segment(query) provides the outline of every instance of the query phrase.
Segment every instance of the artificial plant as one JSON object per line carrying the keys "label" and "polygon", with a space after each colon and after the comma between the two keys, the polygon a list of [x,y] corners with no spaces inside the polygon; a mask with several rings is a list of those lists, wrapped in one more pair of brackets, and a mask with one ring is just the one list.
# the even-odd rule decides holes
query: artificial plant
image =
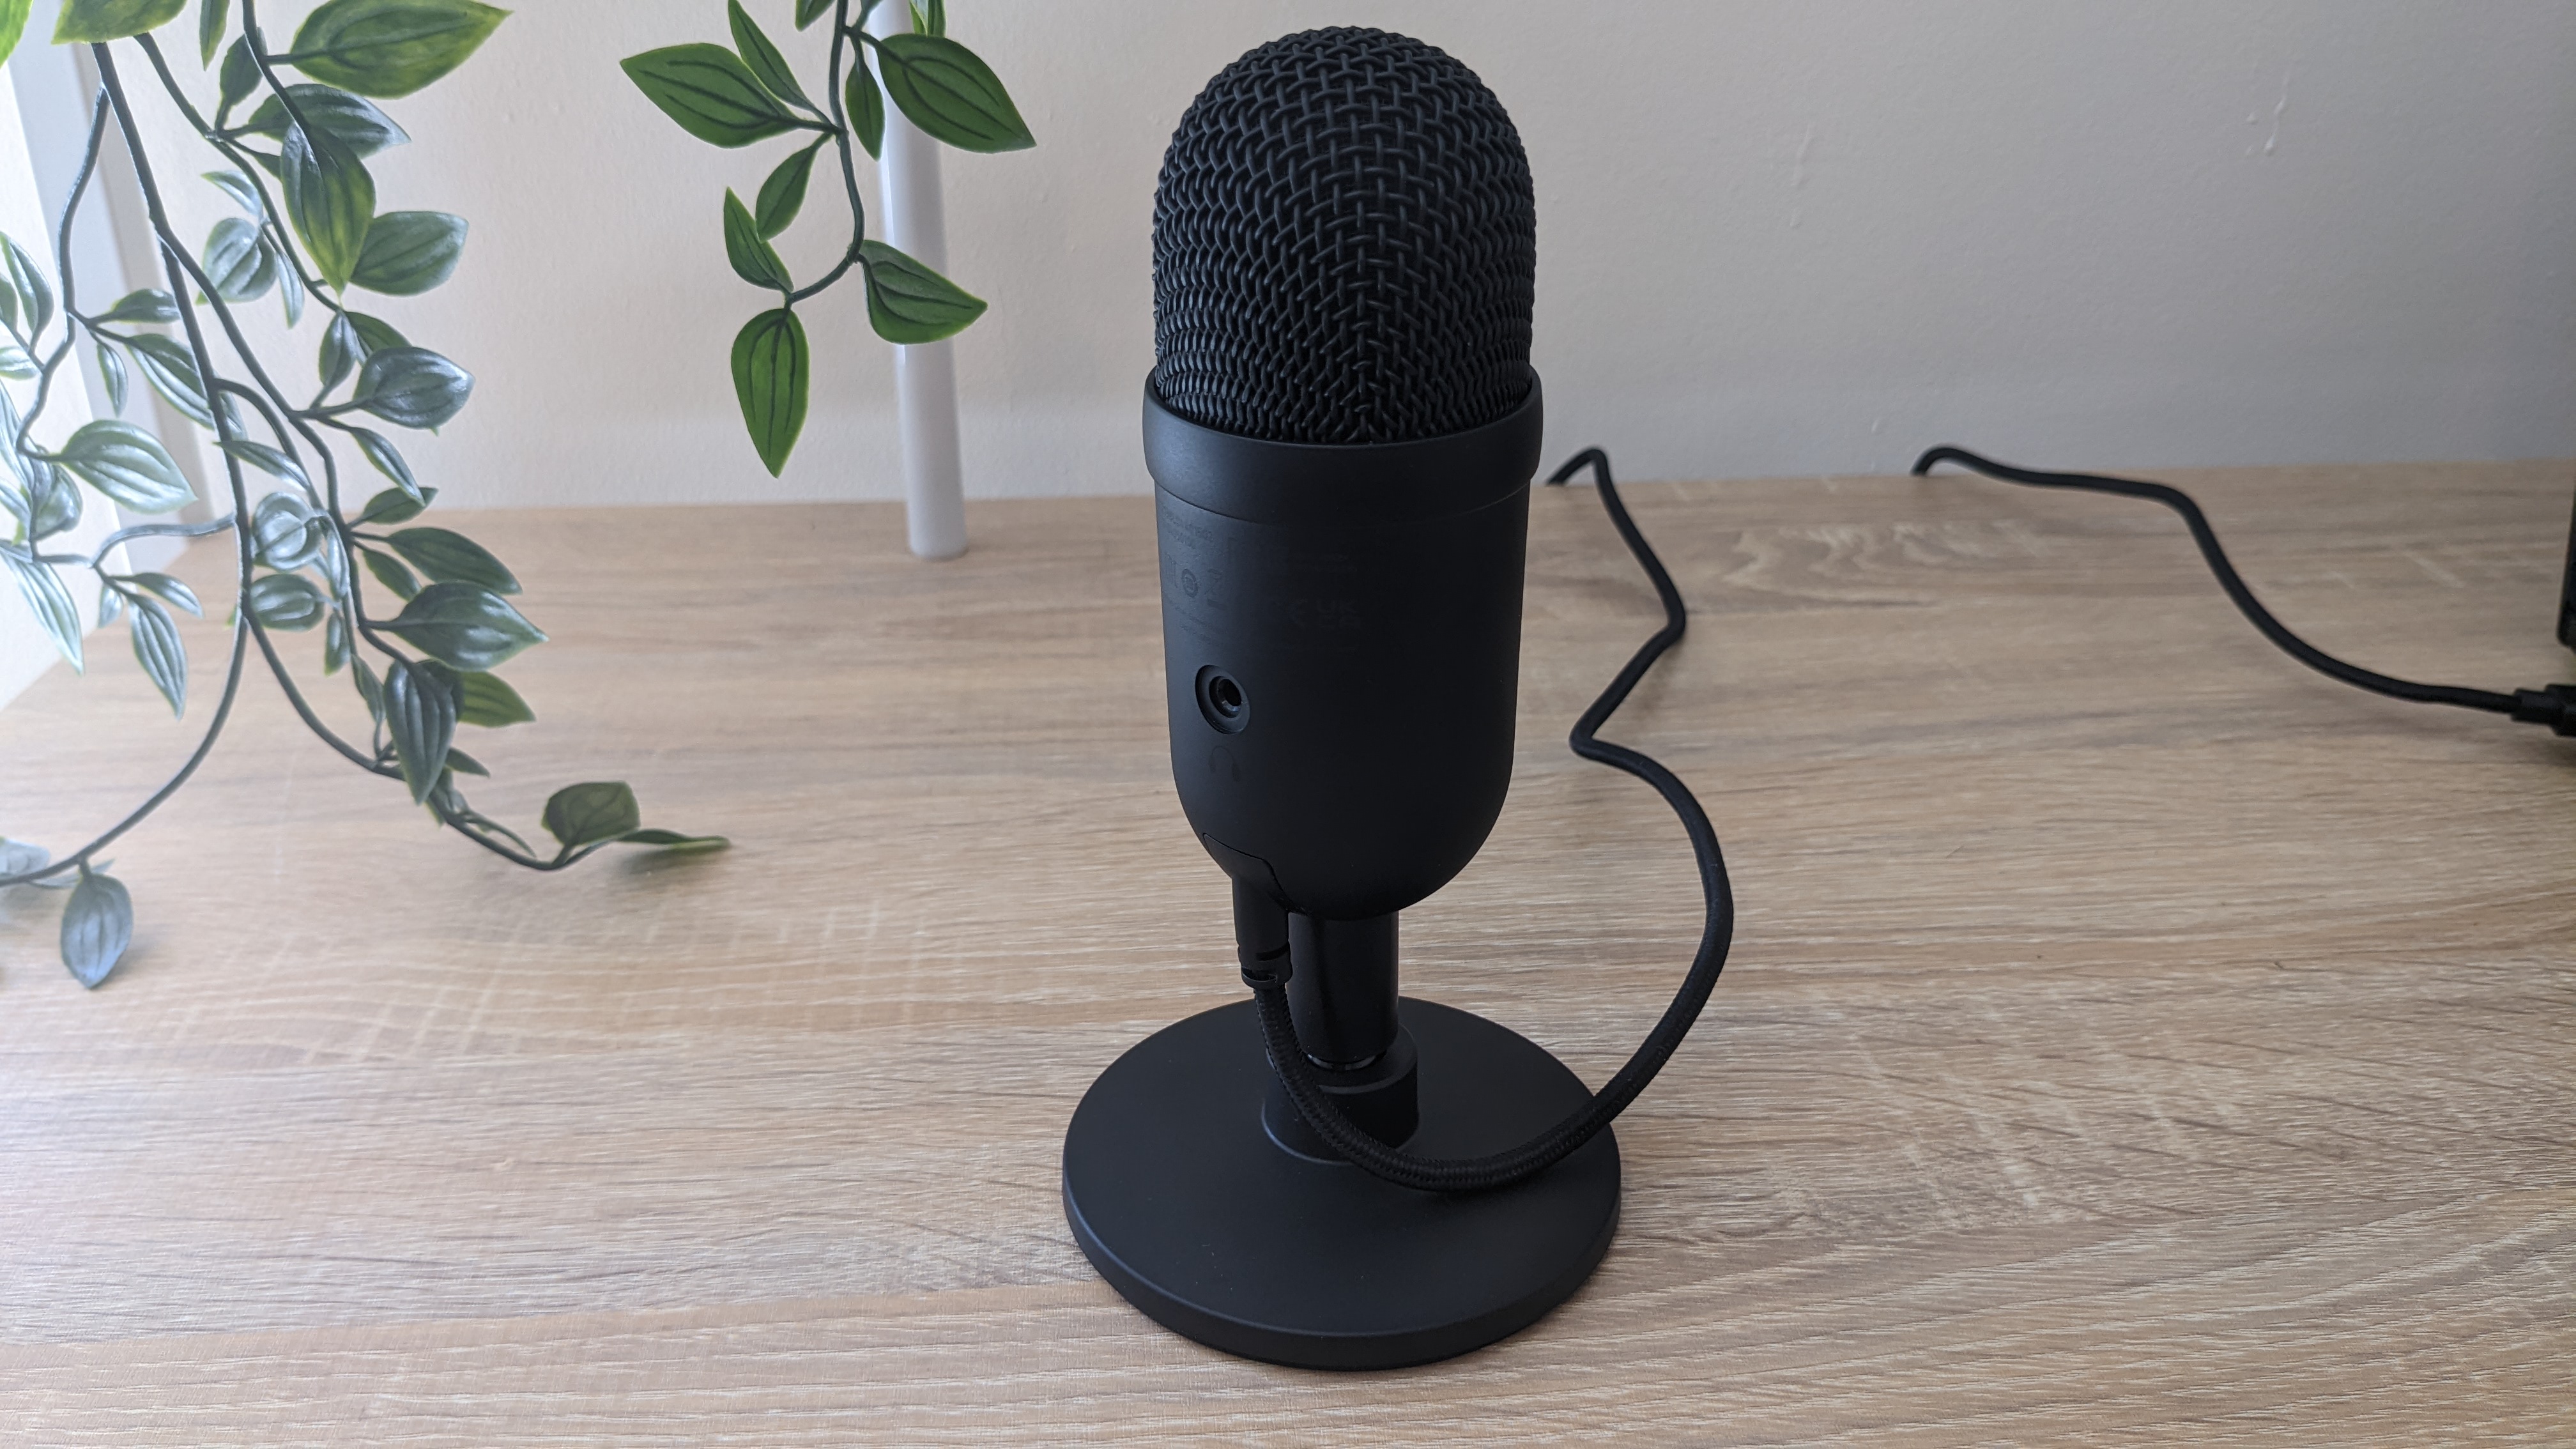
{"label": "artificial plant", "polygon": [[[890,104],[935,140],[972,152],[1027,149],[1035,142],[1000,80],[980,58],[946,34],[945,0],[896,0],[912,5],[912,30],[880,37],[865,27],[880,0],[792,0],[797,29],[830,19],[828,62],[819,91],[809,93],[777,47],[737,0],[727,0],[732,49],[705,43],[660,48],[625,59],[623,69],[649,99],[694,137],[731,149],[786,135],[801,139],[766,178],[749,207],[729,188],[722,208],[722,236],[731,267],[746,283],[778,294],[778,305],[753,316],[732,342],[731,370],[743,418],[758,455],[773,477],[782,470],[804,424],[810,385],[810,348],[795,306],[838,283],[855,268],[862,274],[870,326],[886,342],[932,343],[965,329],[987,306],[926,265],[881,241],[867,239],[854,148],[879,157]],[[800,214],[818,154],[832,146],[850,215],[849,241],[834,266],[800,287],[772,244]]]}
{"label": "artificial plant", "polygon": [[[463,368],[352,305],[351,289],[405,297],[434,289],[454,271],[468,230],[463,218],[435,211],[379,211],[366,158],[410,138],[374,101],[408,96],[448,74],[475,52],[508,12],[470,0],[330,0],[310,13],[284,48],[273,48],[250,1],[197,0],[199,65],[220,65],[211,117],[190,100],[154,32],[180,17],[189,0],[64,0],[54,42],[87,44],[99,78],[84,155],[55,233],[53,276],[14,241],[0,236],[0,376],[36,383],[24,415],[0,387],[7,467],[0,469],[0,560],[60,652],[80,670],[85,640],[79,609],[58,568],[94,574],[102,629],[124,616],[143,671],[178,716],[189,706],[190,661],[170,610],[203,611],[190,587],[166,573],[125,570],[122,545],[139,538],[232,536],[237,591],[223,685],[200,739],[176,774],[109,830],[58,860],[36,846],[0,839],[0,884],[68,887],[59,940],[65,966],[91,988],[112,972],[133,934],[131,895],[99,855],[187,782],[223,731],[254,649],[307,727],[357,768],[398,782],[443,825],[522,867],[559,870],[614,842],[692,850],[724,842],[641,827],[634,795],[624,782],[580,783],[554,793],[542,815],[557,848],[545,853],[468,804],[457,777],[489,772],[454,741],[459,725],[499,728],[534,718],[525,700],[493,671],[546,637],[508,601],[520,584],[498,558],[457,531],[415,523],[435,498],[377,426],[435,430],[465,406],[474,382]],[[130,158],[166,281],[89,310],[69,258],[71,229],[111,132]],[[86,553],[49,551],[45,543],[79,524],[86,487],[132,516],[172,515],[196,499],[165,443],[122,413],[136,373],[176,411],[216,438],[228,508],[211,522],[129,524]],[[174,231],[125,79],[136,60],[159,94],[223,163],[204,177],[239,207],[194,248]],[[373,723],[367,742],[346,740],[318,717],[272,635],[322,629],[322,674],[348,673]],[[291,332],[318,311],[317,387],[300,401],[243,334],[235,310],[275,292]],[[114,412],[47,445],[37,435],[62,365],[86,341]],[[344,498],[341,460],[360,456],[389,483],[359,504]],[[30,0],[0,0],[0,61],[22,38]]]}

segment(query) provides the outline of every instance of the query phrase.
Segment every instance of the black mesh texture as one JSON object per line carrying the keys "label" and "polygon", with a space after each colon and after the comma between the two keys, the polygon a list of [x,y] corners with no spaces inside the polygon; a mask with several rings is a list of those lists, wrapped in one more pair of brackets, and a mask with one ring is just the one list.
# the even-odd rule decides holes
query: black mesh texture
{"label": "black mesh texture", "polygon": [[1336,444],[1381,443],[1439,436],[1495,421],[1527,395],[1535,264],[1535,216],[1531,176],[1519,135],[1498,100],[1469,68],[1431,45],[1370,28],[1329,28],[1288,36],[1248,52],[1209,82],[1182,118],[1160,172],[1155,219],[1156,388],[1167,408],[1200,425],[1267,440]]}

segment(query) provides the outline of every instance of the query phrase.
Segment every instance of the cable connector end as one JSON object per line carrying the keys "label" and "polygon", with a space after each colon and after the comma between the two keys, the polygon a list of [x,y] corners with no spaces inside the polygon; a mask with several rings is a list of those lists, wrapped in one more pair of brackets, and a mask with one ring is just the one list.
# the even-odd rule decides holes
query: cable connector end
{"label": "cable connector end", "polygon": [[1286,947],[1280,948],[1274,955],[1257,956],[1239,946],[1238,951],[1241,976],[1245,985],[1256,993],[1268,990],[1283,989],[1294,972]]}
{"label": "cable connector end", "polygon": [[2539,690],[2521,689],[2514,693],[2516,705],[2511,717],[2517,721],[2546,725],[2561,737],[2576,737],[2576,684],[2555,684]]}
{"label": "cable connector end", "polygon": [[1238,959],[1244,983],[1256,993],[1284,988],[1292,973],[1288,910],[1262,886],[1248,884],[1238,877],[1232,885]]}

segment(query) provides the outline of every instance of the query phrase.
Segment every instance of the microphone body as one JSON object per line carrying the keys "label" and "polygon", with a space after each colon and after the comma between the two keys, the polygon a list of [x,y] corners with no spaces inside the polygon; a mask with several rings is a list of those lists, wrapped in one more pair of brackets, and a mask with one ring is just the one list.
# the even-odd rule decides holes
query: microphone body
{"label": "microphone body", "polygon": [[1528,495],[1540,448],[1542,408],[1534,374],[1522,405],[1494,423],[1441,437],[1400,443],[1321,445],[1248,438],[1189,422],[1146,388],[1145,456],[1156,487],[1170,746],[1176,785],[1188,820],[1211,855],[1237,881],[1297,915],[1356,921],[1401,911],[1447,884],[1482,847],[1508,792],[1514,738]]}

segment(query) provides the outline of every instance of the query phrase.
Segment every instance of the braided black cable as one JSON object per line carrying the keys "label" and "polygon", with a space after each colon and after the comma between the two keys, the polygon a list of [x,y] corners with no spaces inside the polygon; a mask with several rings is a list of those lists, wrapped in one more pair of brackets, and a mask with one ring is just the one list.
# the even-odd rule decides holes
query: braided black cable
{"label": "braided black cable", "polygon": [[1721,973],[1732,937],[1735,904],[1714,828],[1688,787],[1668,769],[1644,753],[1595,738],[1597,732],[1654,664],[1684,634],[1688,616],[1680,593],[1625,509],[1616,491],[1606,454],[1594,447],[1574,456],[1547,480],[1557,486],[1589,466],[1611,522],[1648,575],[1664,607],[1667,622],[1632,658],[1577,722],[1568,737],[1574,754],[1630,773],[1654,787],[1682,821],[1696,857],[1706,902],[1700,945],[1680,990],[1639,1049],[1599,1092],[1564,1121],[1519,1147],[1471,1159],[1426,1160],[1387,1146],[1356,1127],[1324,1093],[1295,1035],[1282,976],[1245,976],[1253,988],[1268,1054],[1292,1103],[1329,1146],[1373,1176],[1422,1191],[1473,1192],[1503,1188],[1528,1180],[1580,1149],[1631,1104],[1651,1083],[1696,1022]]}

